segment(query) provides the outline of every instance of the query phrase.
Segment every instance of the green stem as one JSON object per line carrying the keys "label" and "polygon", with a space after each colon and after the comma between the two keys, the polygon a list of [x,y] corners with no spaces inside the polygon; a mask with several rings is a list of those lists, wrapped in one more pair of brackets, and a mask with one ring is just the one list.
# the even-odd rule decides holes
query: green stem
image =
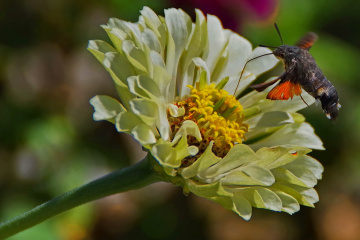
{"label": "green stem", "polygon": [[161,177],[153,170],[147,157],[138,163],[124,169],[111,173],[100,178],[61,195],[39,206],[0,225],[0,239],[4,239],[26,229],[42,222],[58,214],[88,202],[118,193],[141,188],[156,182],[162,181]]}

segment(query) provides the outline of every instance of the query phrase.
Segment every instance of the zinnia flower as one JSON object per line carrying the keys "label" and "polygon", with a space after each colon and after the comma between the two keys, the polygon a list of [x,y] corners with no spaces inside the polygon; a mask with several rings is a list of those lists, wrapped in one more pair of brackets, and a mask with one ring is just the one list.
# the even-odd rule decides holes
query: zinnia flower
{"label": "zinnia flower", "polygon": [[[100,40],[89,41],[89,49],[108,71],[112,77],[119,95],[119,100],[103,95],[93,97],[90,101],[95,110],[93,117],[96,121],[107,120],[115,124],[117,131],[131,134],[148,152],[154,168],[163,179],[183,187],[185,194],[192,193],[219,203],[226,208],[235,212],[246,220],[250,219],[253,207],[287,212],[291,214],[299,210],[299,204],[313,207],[319,196],[313,188],[321,177],[323,167],[319,162],[307,155],[312,149],[324,149],[321,140],[315,135],[314,130],[297,111],[307,106],[298,98],[287,101],[272,101],[265,99],[266,93],[251,92],[237,100],[235,96],[239,96],[259,75],[275,66],[278,62],[274,56],[265,56],[249,63],[246,67],[236,92],[234,92],[242,70],[247,60],[265,53],[270,53],[269,49],[260,47],[253,49],[249,41],[234,32],[223,28],[219,19],[211,14],[205,17],[201,11],[196,10],[196,20],[194,24],[188,15],[180,9],[165,9],[165,17],[157,16],[149,7],[143,7],[138,23],[132,23],[112,18],[104,27],[114,46]],[[304,94],[303,97],[308,104],[315,102],[311,96]]]}

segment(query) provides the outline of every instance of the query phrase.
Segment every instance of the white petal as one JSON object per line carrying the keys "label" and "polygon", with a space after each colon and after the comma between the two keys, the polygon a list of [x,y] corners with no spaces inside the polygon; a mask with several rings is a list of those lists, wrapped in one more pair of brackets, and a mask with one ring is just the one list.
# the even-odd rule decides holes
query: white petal
{"label": "white petal", "polygon": [[[242,92],[255,80],[256,76],[253,74],[245,70],[240,81],[240,77],[241,73],[238,73],[237,75],[230,77],[230,79],[228,83],[225,87],[224,90],[228,91],[231,94],[235,96],[237,96]],[[236,89],[236,94],[235,92]],[[237,90],[236,88],[237,86]]]}
{"label": "white petal", "polygon": [[317,181],[315,177],[310,171],[306,169],[302,169],[301,167],[297,168],[290,168],[290,170],[284,167],[279,167],[277,168],[271,170],[271,171],[274,175],[277,181],[280,182],[285,182],[288,184],[296,185],[307,188],[308,187],[312,187],[316,185]]}
{"label": "white petal", "polygon": [[159,161],[161,165],[165,167],[176,168],[180,166],[181,162],[176,159],[176,150],[172,147],[172,143],[163,141],[165,142],[156,143],[151,149],[151,153],[155,158],[155,159]]}
{"label": "white petal", "polygon": [[141,124],[136,126],[132,129],[131,133],[136,140],[140,142],[141,145],[147,145],[156,143],[156,139],[154,134],[149,126],[144,124]]}
{"label": "white petal", "polygon": [[293,118],[288,112],[277,111],[273,111],[269,112],[265,112],[256,116],[244,122],[250,125],[250,128],[255,128],[274,127],[283,125],[291,123],[295,123]]}
{"label": "white petal", "polygon": [[94,107],[94,111],[93,118],[96,121],[113,119],[114,118],[120,113],[126,111],[122,104],[120,103],[115,99],[105,95],[97,95],[90,99],[90,104]]}
{"label": "white petal", "polygon": [[194,77],[195,73],[195,64],[192,60],[190,64],[187,69],[185,75],[183,75],[183,79],[181,87],[180,96],[181,97],[183,97],[190,94],[190,88],[187,87],[187,85],[189,85],[193,86],[195,84],[194,80],[195,81]]}
{"label": "white petal", "polygon": [[199,70],[200,68],[199,74],[197,74],[197,80],[198,82],[202,71],[201,70],[201,69],[207,73],[206,76],[206,84],[209,85],[210,83],[210,72],[206,63],[207,62],[204,62],[202,58],[196,57],[198,58],[194,58],[193,60],[195,64],[198,68]]}
{"label": "white petal", "polygon": [[135,114],[129,111],[125,112],[123,112],[117,115],[115,119],[115,125],[118,132],[123,132],[130,133],[131,130],[138,125],[143,124],[143,121],[138,118]]}
{"label": "white petal", "polygon": [[232,198],[233,204],[235,209],[232,209],[241,216],[245,220],[249,220],[251,217],[252,213],[252,209],[251,205],[248,200],[247,200],[243,197],[240,195],[234,194],[236,195]]}
{"label": "white petal", "polygon": [[247,145],[242,144],[238,144],[231,148],[231,149],[227,155],[218,163],[210,167],[206,170],[200,173],[199,177],[206,179],[207,178],[215,178],[219,176],[224,173],[225,173],[242,165],[243,164],[253,161],[255,161],[259,160],[257,156],[254,153]]}
{"label": "white petal", "polygon": [[[137,74],[142,74],[146,75],[147,73],[148,64],[147,63],[147,59],[144,52],[140,49],[136,47],[132,41],[126,40],[123,42],[122,49],[123,51],[126,55],[128,60],[131,64],[132,66],[135,70]],[[122,70],[125,67],[121,66]]]}
{"label": "white petal", "polygon": [[107,69],[110,73],[115,75],[119,81],[119,82],[115,81],[118,85],[122,85],[127,86],[127,78],[130,76],[134,75],[134,72],[131,65],[129,63],[125,57],[120,54],[111,52],[109,52],[105,54],[105,58],[103,62],[103,64]]}
{"label": "white petal", "polygon": [[181,175],[186,179],[188,179],[196,176],[198,173],[203,171],[207,169],[211,166],[219,162],[221,159],[213,154],[211,149],[214,143],[213,141],[212,141],[201,156],[194,163],[187,167],[183,169],[182,168]]}
{"label": "white petal", "polygon": [[170,134],[171,132],[170,127],[167,116],[166,108],[165,104],[162,104],[158,106],[158,113],[159,117],[156,122],[156,126],[158,129],[162,139],[169,141],[170,139]]}
{"label": "white petal", "polygon": [[139,98],[135,99],[130,100],[130,106],[133,113],[135,114],[145,122],[148,126],[152,126],[155,124],[156,120],[158,117],[157,113],[158,111],[158,105],[153,101],[148,99],[144,99]]}
{"label": "white petal", "polygon": [[[248,63],[246,67],[246,70],[253,73],[253,74],[258,75],[274,67],[279,61],[274,55],[265,55],[267,56],[260,57]],[[271,53],[272,51],[267,48],[261,47],[256,47],[250,56],[249,59],[260,56],[261,55]]]}
{"label": "white petal", "polygon": [[224,65],[220,75],[214,79],[212,74],[212,81],[216,82],[216,83],[225,77],[230,76],[239,75],[244,66],[252,51],[252,47],[250,42],[244,38],[236,34],[232,34],[229,39],[229,41],[225,51],[227,54],[225,65]]}
{"label": "white petal", "polygon": [[[304,100],[302,100],[300,96],[296,96],[292,99],[286,100],[272,100],[266,99],[267,93],[273,88],[271,87],[260,93],[253,91],[249,93],[243,97],[239,100],[245,109],[255,105],[259,106],[262,112],[275,111],[283,111],[293,113],[307,107],[307,105],[303,102],[305,101],[310,107],[316,100],[310,95],[304,91],[301,94]],[[274,79],[273,77],[268,80]]]}
{"label": "white petal", "polygon": [[192,136],[196,138],[200,142],[202,138],[197,124],[194,122],[190,120],[187,120],[183,122],[182,125],[176,134],[173,139],[173,142],[177,142],[179,138],[183,137],[184,138],[188,136]]}
{"label": "white petal", "polygon": [[268,169],[260,167],[255,165],[251,166],[248,165],[231,171],[222,178],[221,177],[220,181],[224,187],[224,185],[233,186],[239,186],[244,185],[248,186],[251,185],[268,186],[272,185],[275,181],[275,179],[273,175]]}
{"label": "white petal", "polygon": [[120,29],[116,28],[112,28],[104,27],[104,29],[107,33],[113,44],[119,53],[122,53],[122,42],[127,39],[127,34],[123,31]]}
{"label": "white petal", "polygon": [[204,54],[203,58],[206,62],[211,72],[215,67],[215,65],[221,55],[222,51],[224,50],[225,46],[228,41],[228,34],[226,33],[225,32],[219,19],[215,16],[208,14],[207,17],[208,39],[208,40]]}
{"label": "white petal", "polygon": [[300,157],[294,161],[288,164],[288,165],[295,166],[301,166],[301,167],[309,169],[316,177],[317,179],[321,179],[322,178],[322,174],[324,170],[324,168],[320,162],[319,162],[315,159],[309,156],[305,155]]}
{"label": "white petal", "polygon": [[168,91],[171,79],[171,77],[168,73],[165,68],[161,67],[162,66],[155,65],[154,68],[153,79],[156,80],[162,97],[164,98],[166,102],[170,102],[174,99],[169,97],[169,93]]}
{"label": "white petal", "polygon": [[193,58],[199,57],[206,45],[207,39],[207,27],[205,18],[203,14],[200,10],[196,9],[196,23],[193,27],[189,40],[181,57],[180,62],[178,74],[178,79],[182,79],[182,83],[181,83],[179,91],[179,95],[182,96],[189,94],[189,88],[187,88],[187,85],[193,85],[194,67]]}
{"label": "white petal", "polygon": [[292,214],[300,210],[300,206],[298,202],[295,198],[290,195],[280,191],[276,189],[272,189],[279,197],[281,199],[282,205],[282,211]]}
{"label": "white petal", "polygon": [[130,92],[140,97],[150,98],[151,99],[157,102],[162,100],[162,96],[160,90],[158,86],[154,80],[146,76],[131,76],[127,78],[127,80]]}
{"label": "white petal", "polygon": [[163,12],[165,12],[165,19],[168,29],[169,32],[174,42],[175,48],[174,61],[174,65],[172,69],[171,70],[172,76],[176,76],[177,65],[180,57],[187,43],[188,37],[188,32],[186,23],[183,14],[180,10],[174,9],[167,9]]}
{"label": "white petal", "polygon": [[91,53],[93,53],[96,58],[101,62],[103,61],[107,52],[116,52],[116,51],[112,46],[105,42],[101,40],[90,40],[88,44],[88,48]]}
{"label": "white petal", "polygon": [[143,16],[144,17],[150,22],[151,22],[154,27],[157,28],[161,25],[161,23],[158,16],[157,15],[153,10],[146,6],[140,11]]}
{"label": "white petal", "polygon": [[150,54],[150,58],[152,62],[153,65],[156,65],[161,67],[163,68],[167,67],[165,65],[165,63],[163,59],[159,53],[155,51],[151,51]]}
{"label": "white petal", "polygon": [[155,52],[161,53],[161,45],[155,33],[151,30],[147,28],[141,33],[143,42],[151,49],[149,50],[157,51]]}
{"label": "white petal", "polygon": [[173,104],[169,104],[169,112],[171,116],[176,117],[180,117],[184,115],[185,113],[185,109],[182,107],[180,108]]}
{"label": "white petal", "polygon": [[312,126],[305,122],[303,123],[299,123],[289,124],[285,126],[271,135],[253,144],[248,145],[256,151],[262,147],[271,147],[273,146],[284,145],[301,146],[312,149],[324,150],[323,144],[319,137],[315,134]]}

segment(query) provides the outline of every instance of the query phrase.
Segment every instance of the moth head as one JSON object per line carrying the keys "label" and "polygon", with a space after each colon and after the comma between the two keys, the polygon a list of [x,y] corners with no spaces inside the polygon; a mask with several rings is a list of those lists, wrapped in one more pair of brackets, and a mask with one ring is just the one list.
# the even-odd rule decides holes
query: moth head
{"label": "moth head", "polygon": [[290,58],[296,57],[300,52],[300,48],[296,46],[293,46],[284,45],[277,47],[273,52],[273,53],[277,58],[282,60],[289,57]]}

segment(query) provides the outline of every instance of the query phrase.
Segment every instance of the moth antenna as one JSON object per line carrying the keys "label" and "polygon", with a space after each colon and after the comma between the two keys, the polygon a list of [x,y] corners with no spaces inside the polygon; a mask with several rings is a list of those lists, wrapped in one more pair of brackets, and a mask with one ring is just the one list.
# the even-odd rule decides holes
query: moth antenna
{"label": "moth antenna", "polygon": [[308,106],[309,106],[303,98],[301,94],[300,95],[300,96],[303,102]]}
{"label": "moth antenna", "polygon": [[277,24],[275,22],[274,25],[280,38],[282,45],[284,45],[284,43],[279,29]]}
{"label": "moth antenna", "polygon": [[236,87],[233,95],[235,95],[239,85],[240,81],[242,77],[247,64],[251,61],[264,56],[274,54],[272,53],[268,53],[266,54],[260,55],[251,59],[246,62],[241,73],[239,80]]}
{"label": "moth antenna", "polygon": [[264,45],[260,44],[259,43],[259,47],[265,47],[272,48],[276,48],[278,47]]}

